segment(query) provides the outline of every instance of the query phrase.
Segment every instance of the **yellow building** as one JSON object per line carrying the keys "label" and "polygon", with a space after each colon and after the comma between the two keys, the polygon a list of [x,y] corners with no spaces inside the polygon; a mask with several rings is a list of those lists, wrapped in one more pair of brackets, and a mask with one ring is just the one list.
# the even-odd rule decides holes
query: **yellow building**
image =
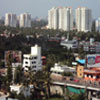
{"label": "yellow building", "polygon": [[84,66],[79,64],[78,64],[76,68],[77,76],[79,78],[83,78],[84,74]]}
{"label": "yellow building", "polygon": [[77,65],[76,70],[78,79],[79,78],[83,78],[84,74],[84,69],[85,65],[84,67],[85,63],[85,59],[78,59],[76,60],[78,64]]}

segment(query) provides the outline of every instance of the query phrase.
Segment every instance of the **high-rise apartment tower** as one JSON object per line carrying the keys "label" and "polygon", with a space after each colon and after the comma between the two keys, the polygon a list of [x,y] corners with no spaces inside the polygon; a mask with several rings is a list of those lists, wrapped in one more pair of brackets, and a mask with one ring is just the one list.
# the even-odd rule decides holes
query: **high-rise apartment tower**
{"label": "high-rise apartment tower", "polygon": [[95,23],[96,29],[96,31],[100,32],[100,18],[98,18]]}
{"label": "high-rise apartment tower", "polygon": [[27,13],[24,13],[20,15],[19,20],[19,26],[22,27],[31,27],[31,15]]}
{"label": "high-rise apartment tower", "polygon": [[76,27],[78,32],[82,31],[85,32],[91,31],[92,23],[92,14],[91,9],[84,7],[80,7],[76,9]]}
{"label": "high-rise apartment tower", "polygon": [[58,29],[66,31],[69,31],[73,29],[73,13],[72,8],[68,7],[54,7],[48,11],[48,28],[51,29]]}
{"label": "high-rise apartment tower", "polygon": [[5,16],[5,26],[16,27],[17,23],[17,19],[16,14],[8,13],[6,13]]}

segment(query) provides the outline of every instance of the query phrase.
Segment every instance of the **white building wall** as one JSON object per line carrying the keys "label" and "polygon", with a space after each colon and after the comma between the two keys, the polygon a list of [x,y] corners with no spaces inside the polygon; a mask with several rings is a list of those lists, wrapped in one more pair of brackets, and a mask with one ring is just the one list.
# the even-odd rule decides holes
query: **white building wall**
{"label": "white building wall", "polygon": [[67,7],[66,9],[65,7],[64,12],[64,17],[63,21],[64,19],[63,23],[64,21],[63,30],[65,31],[69,31],[70,29],[70,12]]}
{"label": "white building wall", "polygon": [[23,62],[23,68],[26,70],[30,69],[29,68],[33,70],[34,71],[42,70],[42,66],[41,53],[41,48],[36,45],[37,46],[31,47],[31,54],[24,54],[23,57],[24,57]]}
{"label": "white building wall", "polygon": [[58,29],[58,25],[60,24],[58,24],[59,22],[58,18],[59,20],[58,9],[57,7],[55,10],[54,8],[54,22],[53,20],[54,24],[54,29]]}
{"label": "white building wall", "polygon": [[83,32],[91,31],[92,25],[92,14],[91,9],[89,9],[85,7],[79,7],[81,8],[77,8],[76,11],[76,27],[78,31],[85,31]]}
{"label": "white building wall", "polygon": [[31,95],[31,89],[33,89],[33,85],[30,85],[27,87],[20,85],[10,85],[10,91],[13,92],[14,91],[18,94],[22,93],[22,95],[23,93],[25,97],[27,97]]}
{"label": "white building wall", "polygon": [[52,8],[52,9],[48,11],[48,23],[49,29],[58,29],[66,31],[69,31],[73,29],[73,12],[71,8],[65,7],[57,7],[59,8],[56,7]]}
{"label": "white building wall", "polygon": [[100,18],[98,18],[95,22],[96,27],[96,31],[100,32]]}
{"label": "white building wall", "polygon": [[85,31],[86,27],[87,27],[86,22],[87,18],[86,20],[86,13],[85,8],[82,8],[81,11],[81,31]]}
{"label": "white building wall", "polygon": [[70,30],[73,30],[74,25],[72,24],[74,24],[73,11],[71,7],[70,9]]}
{"label": "white building wall", "polygon": [[67,7],[62,7],[64,8],[59,8],[59,29],[66,31],[69,31],[73,29],[73,13],[72,9]]}
{"label": "white building wall", "polygon": [[63,8],[60,8],[59,11],[59,29],[62,30],[63,30],[64,24],[63,25],[64,21],[63,18],[64,20],[64,15]]}
{"label": "white building wall", "polygon": [[58,19],[59,17],[58,12],[58,8],[54,7],[48,11],[48,25],[49,29],[58,29]]}
{"label": "white building wall", "polygon": [[19,26],[22,27],[31,27],[31,15],[27,13],[24,13],[20,15],[19,22]]}
{"label": "white building wall", "polygon": [[81,9],[79,8],[77,8],[76,13],[76,26],[78,31],[81,31]]}
{"label": "white building wall", "polygon": [[6,13],[5,16],[5,26],[16,27],[17,23],[17,19],[16,14],[8,13]]}
{"label": "white building wall", "polygon": [[53,12],[54,11],[50,10],[48,12],[48,25],[49,29],[52,29],[53,27]]}

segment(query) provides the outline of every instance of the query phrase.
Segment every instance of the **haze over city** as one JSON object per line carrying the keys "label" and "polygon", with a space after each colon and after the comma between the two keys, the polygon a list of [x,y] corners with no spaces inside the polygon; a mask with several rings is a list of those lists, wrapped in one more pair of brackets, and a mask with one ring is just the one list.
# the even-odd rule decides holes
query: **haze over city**
{"label": "haze over city", "polygon": [[0,100],[100,100],[100,9],[99,11],[100,5],[100,0],[0,0]]}
{"label": "haze over city", "polygon": [[16,13],[18,16],[21,13],[25,12],[29,12],[32,16],[33,18],[37,16],[40,17],[42,17],[43,18],[48,16],[48,10],[52,8],[54,6],[69,6],[67,7],[71,6],[74,10],[75,9],[80,6],[85,6],[91,9],[92,9],[93,13],[93,18],[95,18],[99,17],[100,10],[98,9],[100,5],[100,0],[1,0],[0,3],[0,7],[1,11],[0,12],[0,16],[4,16],[5,14],[5,13],[9,12]]}

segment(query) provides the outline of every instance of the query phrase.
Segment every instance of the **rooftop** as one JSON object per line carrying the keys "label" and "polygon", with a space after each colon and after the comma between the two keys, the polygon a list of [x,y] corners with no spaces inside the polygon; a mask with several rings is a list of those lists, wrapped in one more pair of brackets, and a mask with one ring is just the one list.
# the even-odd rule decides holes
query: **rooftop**
{"label": "rooftop", "polygon": [[85,59],[77,59],[76,61],[81,64],[85,64],[86,60],[85,62]]}

